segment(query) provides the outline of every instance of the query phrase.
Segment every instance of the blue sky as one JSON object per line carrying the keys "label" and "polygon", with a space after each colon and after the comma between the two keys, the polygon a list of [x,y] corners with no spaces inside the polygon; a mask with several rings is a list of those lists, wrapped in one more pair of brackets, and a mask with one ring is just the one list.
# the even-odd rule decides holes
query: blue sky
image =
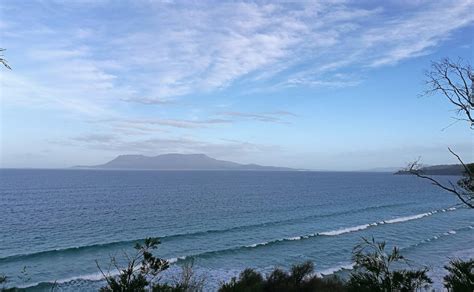
{"label": "blue sky", "polygon": [[445,57],[473,61],[474,1],[305,1],[301,2],[109,1],[6,1],[0,2],[0,47],[8,49],[4,54],[14,70],[0,70],[1,86],[1,167],[68,167],[74,165],[100,164],[120,154],[204,153],[216,158],[239,162],[327,170],[354,170],[390,166],[402,166],[420,156],[425,164],[456,163],[446,150],[449,145],[467,160],[474,160],[472,131],[464,122],[452,124],[455,113],[452,106],[440,96],[419,97],[425,88],[423,72],[435,61]]}

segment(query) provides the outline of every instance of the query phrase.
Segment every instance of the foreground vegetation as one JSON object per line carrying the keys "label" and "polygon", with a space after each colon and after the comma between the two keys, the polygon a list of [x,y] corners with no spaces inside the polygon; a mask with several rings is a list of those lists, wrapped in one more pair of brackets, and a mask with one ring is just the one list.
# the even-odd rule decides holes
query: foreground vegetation
{"label": "foreground vegetation", "polygon": [[[221,283],[218,292],[299,292],[320,291],[337,292],[341,291],[380,292],[430,291],[432,281],[427,274],[428,268],[413,268],[409,261],[402,255],[396,246],[388,252],[385,242],[363,239],[361,243],[353,249],[354,268],[345,281],[337,276],[321,277],[314,272],[314,264],[310,261],[292,266],[288,272],[277,267],[266,276],[253,269],[246,269],[240,273],[239,277],[232,278],[229,282]],[[140,244],[136,244],[134,256],[126,254],[128,262],[124,267],[120,267],[115,258],[110,259],[112,270],[105,271],[97,264],[99,270],[102,274],[106,283],[99,291],[104,292],[124,292],[141,291],[164,292],[199,292],[205,290],[205,278],[194,273],[191,262],[183,265],[180,277],[166,283],[160,281],[160,274],[169,268],[169,262],[153,255],[153,251],[157,248],[160,242],[155,238],[149,238]],[[459,292],[474,292],[474,259],[463,261],[455,258],[445,268],[448,273],[444,278],[444,286],[448,291]],[[0,285],[5,285],[9,278],[0,275]],[[15,288],[4,289],[0,291],[20,291]],[[52,285],[51,291],[60,290],[58,286]]]}
{"label": "foreground vegetation", "polygon": [[[335,276],[321,278],[315,272],[313,263],[308,261],[302,264],[292,266],[288,272],[276,267],[269,275],[265,276],[253,269],[246,269],[242,271],[238,278],[232,278],[229,282],[220,284],[219,292],[260,292],[283,291],[287,292],[324,291],[372,291],[377,292],[400,291],[419,291],[429,289],[433,281],[427,276],[428,268],[413,269],[397,247],[387,251],[385,242],[376,242],[373,238],[369,240],[365,239],[353,249],[354,270],[350,274],[348,280],[344,281]],[[107,275],[99,268],[106,279],[107,285],[101,288],[101,292],[150,291],[177,292],[204,291],[205,279],[197,276],[192,272],[192,265],[184,265],[181,279],[173,284],[166,284],[154,282],[159,273],[170,267],[166,261],[152,255],[151,251],[157,248],[159,240],[150,238],[143,243],[135,246],[137,253],[129,262],[125,268],[119,268],[113,261],[119,275],[115,277]],[[450,291],[474,291],[474,259],[468,261],[454,260],[446,267],[448,274],[444,279],[444,286]]]}
{"label": "foreground vegetation", "polygon": [[[288,272],[277,267],[266,276],[253,269],[246,269],[240,273],[239,278],[233,278],[229,281],[220,285],[219,292],[264,292],[281,291],[290,292],[329,291],[333,292],[344,291],[371,291],[378,292],[401,291],[417,291],[428,290],[433,282],[427,274],[429,268],[414,269],[407,259],[401,254],[399,249],[395,246],[388,252],[385,242],[378,242],[373,239],[365,239],[353,249],[354,268],[346,281],[334,276],[322,278],[315,273],[313,262],[307,262],[292,266]],[[159,240],[149,238],[142,244],[136,244],[137,254],[131,259],[125,268],[120,268],[113,261],[119,275],[114,277],[101,271],[108,284],[100,289],[104,292],[147,291],[161,292],[179,292],[204,291],[205,279],[194,274],[192,270],[192,264],[184,265],[181,279],[172,284],[154,282],[158,274],[168,268],[168,263],[164,260],[153,256],[151,251],[157,248]],[[448,272],[444,279],[444,287],[449,291],[457,292],[474,291],[474,258],[467,261],[453,260],[445,267]]]}

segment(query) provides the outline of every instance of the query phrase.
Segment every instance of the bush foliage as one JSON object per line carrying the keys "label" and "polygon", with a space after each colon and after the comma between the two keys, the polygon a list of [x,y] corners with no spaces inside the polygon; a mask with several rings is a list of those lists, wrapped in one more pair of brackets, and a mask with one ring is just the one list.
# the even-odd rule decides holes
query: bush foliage
{"label": "bush foliage", "polygon": [[252,269],[247,269],[242,272],[238,278],[233,278],[230,282],[222,284],[219,290],[221,292],[258,292],[263,291],[267,292],[274,291],[282,291],[295,292],[299,291],[303,292],[310,291],[345,291],[344,283],[336,278],[320,278],[314,274],[314,266],[312,262],[306,262],[302,264],[292,266],[289,272],[276,268],[266,277]]}
{"label": "bush foliage", "polygon": [[351,274],[347,286],[349,291],[371,291],[375,292],[394,291],[416,291],[429,287],[432,282],[428,276],[426,268],[416,270],[406,269],[394,269],[394,265],[398,267],[408,265],[405,257],[401,255],[399,249],[395,246],[388,254],[385,249],[386,247],[386,242],[376,242],[372,237],[372,240],[363,239],[363,242],[355,247],[353,251],[353,259],[355,263],[354,270]]}
{"label": "bush foliage", "polygon": [[474,258],[466,261],[455,259],[456,260],[451,260],[450,264],[444,267],[450,273],[444,277],[444,285],[447,290],[455,292],[474,291]]}

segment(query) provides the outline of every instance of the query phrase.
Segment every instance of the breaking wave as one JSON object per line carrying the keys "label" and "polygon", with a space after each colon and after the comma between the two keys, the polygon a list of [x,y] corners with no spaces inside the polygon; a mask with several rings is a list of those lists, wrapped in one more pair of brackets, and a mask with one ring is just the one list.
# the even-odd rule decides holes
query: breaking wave
{"label": "breaking wave", "polygon": [[[161,242],[165,242],[185,238],[190,238],[212,234],[219,234],[240,231],[254,228],[269,227],[288,223],[292,223],[300,221],[305,221],[309,219],[333,217],[346,214],[364,212],[370,210],[394,207],[409,204],[407,203],[400,203],[398,204],[391,204],[379,206],[374,206],[351,210],[342,211],[325,214],[305,216],[304,217],[281,220],[238,226],[222,229],[213,229],[188,233],[176,234],[160,237]],[[26,254],[18,254],[0,258],[0,263],[4,263],[19,260],[33,259],[35,258],[52,256],[58,254],[73,254],[83,252],[106,250],[112,248],[126,248],[132,246],[134,243],[143,241],[145,239],[136,239],[130,240],[112,242],[59,249],[55,249]],[[301,238],[295,237],[294,241]]]}
{"label": "breaking wave", "polygon": [[207,258],[216,255],[236,252],[241,250],[257,248],[287,242],[307,239],[315,237],[336,236],[348,233],[360,231],[369,228],[386,224],[396,224],[419,219],[433,215],[439,212],[444,212],[458,210],[454,207],[437,210],[419,214],[394,218],[377,222],[349,227],[327,231],[320,232],[299,236],[288,237],[257,243],[225,249],[205,252],[178,258],[176,262],[185,261],[192,258]]}
{"label": "breaking wave", "polygon": [[[103,277],[101,273],[91,273],[93,274],[88,274],[71,277],[52,282],[44,282],[38,283],[18,288],[48,288],[57,285],[66,284],[72,282],[83,281],[96,282],[103,281]],[[445,237],[451,236],[463,231],[474,230],[474,226],[469,226],[447,231],[423,240],[413,245],[401,248],[402,251],[418,247],[421,245],[426,244]],[[321,276],[326,276],[334,274],[344,270],[352,270],[354,267],[354,263],[340,263],[340,264],[316,272],[316,275]],[[235,249],[231,249],[204,253],[193,256],[179,257],[168,259],[171,264],[186,260],[193,257],[203,257],[210,254],[241,249],[237,248]],[[242,248],[252,248],[267,244],[263,244],[258,244],[241,247]],[[294,238],[287,238],[283,240],[297,240]],[[113,276],[119,275],[115,272],[109,275]],[[275,242],[284,241],[282,240],[276,240]],[[455,210],[453,209],[449,211]]]}

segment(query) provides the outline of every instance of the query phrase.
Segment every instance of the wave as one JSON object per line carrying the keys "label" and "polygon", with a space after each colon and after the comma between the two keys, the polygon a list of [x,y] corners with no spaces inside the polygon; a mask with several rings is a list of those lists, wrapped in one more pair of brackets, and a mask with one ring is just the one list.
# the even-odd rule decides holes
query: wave
{"label": "wave", "polygon": [[[472,225],[470,226],[463,227],[456,229],[450,230],[443,233],[438,234],[426,239],[422,240],[415,244],[406,247],[400,248],[400,251],[405,251],[414,248],[418,247],[421,245],[427,244],[437,240],[457,234],[461,232],[467,231],[474,230],[474,226]],[[319,276],[326,276],[331,275],[344,270],[351,270],[355,267],[355,263],[341,263],[341,264],[317,272],[316,274]],[[443,209],[446,210],[452,211],[456,208],[450,208],[448,209]]]}
{"label": "wave", "polygon": [[369,224],[365,224],[341,229],[328,231],[326,232],[322,232],[318,233],[318,235],[331,236],[335,236],[340,235],[346,233],[354,232],[366,229],[372,226],[374,226],[379,225],[376,223],[373,223]]}
{"label": "wave", "polygon": [[408,247],[404,248],[404,250],[418,247],[418,246],[430,243],[437,240],[447,237],[458,234],[458,233],[471,230],[474,230],[474,226],[470,226],[462,227],[457,229],[451,230],[448,231],[443,233],[432,236],[431,238],[425,239],[416,244],[412,245]]}
{"label": "wave", "polygon": [[[71,277],[52,282],[47,282],[35,283],[27,286],[19,287],[20,288],[40,288],[42,287],[49,288],[57,284],[66,284],[70,282],[79,281],[89,281],[94,282],[103,281],[103,277],[101,273],[91,273],[93,274],[88,274],[76,276]],[[408,246],[400,249],[401,251],[408,250],[433,241],[449,236],[455,235],[461,232],[465,231],[474,230],[474,226],[467,226],[445,232],[431,237],[423,240],[413,245]],[[315,274],[321,277],[328,276],[339,272],[345,270],[353,270],[355,263],[341,263],[337,265],[323,270],[318,271],[317,270]],[[179,257],[168,259],[169,263],[176,263],[180,261],[187,260],[193,256],[186,257]],[[241,248],[250,248],[265,244],[250,245]],[[208,254],[225,251],[226,250],[222,250],[218,251],[204,253],[200,255]],[[118,275],[118,272],[109,273],[112,277]],[[285,238],[287,239],[278,240],[276,241],[289,240],[296,240],[293,238]],[[449,211],[453,211],[453,209]]]}
{"label": "wave", "polygon": [[[438,212],[436,211],[431,211],[433,212],[429,212],[415,215],[402,217],[397,218],[384,221],[382,222],[385,223],[390,224],[404,222],[419,219],[425,217],[430,216]],[[455,210],[454,208],[453,210]]]}
{"label": "wave", "polygon": [[[443,233],[438,234],[426,239],[422,240],[415,244],[405,247],[399,249],[403,252],[410,249],[415,248],[420,246],[449,236],[455,235],[461,232],[472,230],[474,230],[474,226],[469,226],[463,227],[456,229],[447,231]],[[341,263],[341,264],[317,272],[316,274],[321,277],[331,275],[344,270],[351,270],[355,267],[355,263]],[[456,209],[450,208],[449,207],[450,211],[452,211]],[[444,209],[447,210],[449,209]]]}
{"label": "wave", "polygon": [[333,230],[321,232],[313,233],[305,235],[282,238],[269,241],[224,249],[205,252],[193,255],[186,256],[178,258],[177,262],[195,258],[205,258],[219,254],[222,254],[236,252],[240,250],[258,248],[271,245],[280,244],[285,242],[309,239],[314,237],[331,236],[336,236],[348,233],[360,231],[369,228],[386,224],[396,224],[419,219],[436,214],[441,211],[444,212],[458,210],[454,207],[437,210],[419,214],[408,216],[399,217],[392,219],[349,227]]}
{"label": "wave", "polygon": [[[39,282],[23,285],[19,285],[15,287],[21,289],[36,288],[41,291],[53,291],[53,287],[57,288],[62,284],[67,284],[76,282],[80,281],[95,282],[103,281],[104,279],[103,275],[99,272],[96,273],[86,274],[60,279],[61,280]],[[109,275],[114,277],[119,275],[119,271],[113,271]]]}
{"label": "wave", "polygon": [[[168,235],[159,238],[163,242],[170,241],[187,237],[194,237],[203,236],[211,234],[219,234],[244,230],[252,228],[268,227],[288,223],[292,223],[300,221],[305,221],[309,219],[332,217],[352,213],[358,213],[372,210],[388,208],[406,205],[410,203],[397,203],[378,206],[374,206],[366,207],[354,210],[349,210],[316,215],[311,215],[298,218],[294,218],[282,220],[271,221],[255,224],[244,225],[221,229],[213,229],[202,231]],[[112,248],[129,247],[138,242],[143,242],[144,238],[140,239],[136,239],[96,244],[74,247],[55,249],[32,253],[11,255],[6,257],[0,258],[0,263],[10,262],[11,261],[35,258],[46,256],[52,256],[56,254],[84,252],[86,251]]]}
{"label": "wave", "polygon": [[449,207],[451,208],[436,210],[419,214],[399,217],[382,221],[370,223],[371,224],[365,224],[357,226],[345,228],[324,232],[319,233],[319,235],[334,236],[340,235],[346,233],[358,231],[366,229],[372,227],[385,224],[392,224],[405,222],[420,219],[426,217],[431,216],[439,212],[443,212],[454,211],[458,209],[455,207]]}
{"label": "wave", "polygon": [[[56,283],[61,284],[70,282],[75,281],[99,281],[104,280],[104,276],[99,272],[95,273],[76,276],[71,277],[58,280]],[[108,274],[110,276],[117,276],[120,274],[117,270]]]}
{"label": "wave", "polygon": [[354,268],[355,264],[356,263],[345,263],[329,268],[325,269],[315,273],[319,276],[322,277],[334,274],[341,271],[346,270],[351,270]]}
{"label": "wave", "polygon": [[[64,278],[59,280],[51,281],[38,282],[26,285],[20,285],[16,288],[24,289],[25,288],[50,288],[46,290],[49,290],[54,286],[62,284],[66,284],[71,282],[82,281],[87,281],[94,282],[105,281],[104,275],[100,272],[94,272],[96,273],[85,274]],[[106,276],[116,277],[121,273],[117,270],[105,272]],[[175,262],[180,258],[172,258],[167,260],[170,264]]]}

